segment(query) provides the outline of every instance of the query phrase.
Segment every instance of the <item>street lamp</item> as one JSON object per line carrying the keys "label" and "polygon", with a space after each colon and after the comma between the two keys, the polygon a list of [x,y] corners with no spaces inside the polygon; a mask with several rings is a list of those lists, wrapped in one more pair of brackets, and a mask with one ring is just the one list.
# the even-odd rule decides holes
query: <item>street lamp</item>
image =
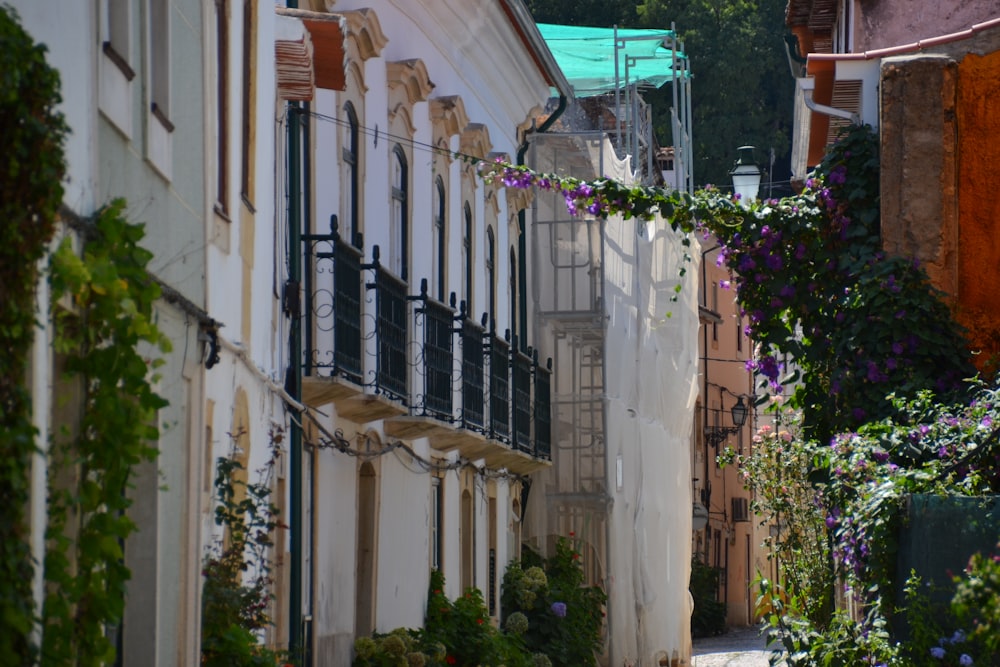
{"label": "street lamp", "polygon": [[723,442],[731,435],[739,432],[744,425],[746,421],[748,413],[748,409],[741,395],[737,402],[731,409],[731,415],[734,426],[729,428],[723,427],[705,427],[705,435],[707,442],[717,449],[719,445]]}
{"label": "street lamp", "polygon": [[755,147],[751,146],[740,146],[738,150],[738,158],[730,172],[733,181],[734,193],[739,196],[740,203],[746,207],[753,200],[757,199],[762,175],[761,169],[756,163],[753,156]]}

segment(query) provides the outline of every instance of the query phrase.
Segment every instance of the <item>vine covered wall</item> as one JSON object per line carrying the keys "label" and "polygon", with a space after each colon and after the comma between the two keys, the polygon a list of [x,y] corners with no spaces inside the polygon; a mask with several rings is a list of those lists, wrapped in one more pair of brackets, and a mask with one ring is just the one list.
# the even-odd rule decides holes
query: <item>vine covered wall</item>
{"label": "vine covered wall", "polygon": [[62,144],[68,128],[55,107],[60,102],[58,73],[46,64],[44,47],[34,43],[10,9],[0,7],[0,304],[0,423],[0,618],[3,624],[0,633],[0,653],[12,661],[8,664],[29,664],[35,654],[29,638],[36,613],[31,588],[34,567],[28,543],[27,511],[30,493],[29,480],[31,458],[35,451],[35,430],[32,423],[30,394],[25,382],[36,321],[35,286],[39,278],[38,265],[53,234],[56,213],[62,197],[62,180],[66,170]]}

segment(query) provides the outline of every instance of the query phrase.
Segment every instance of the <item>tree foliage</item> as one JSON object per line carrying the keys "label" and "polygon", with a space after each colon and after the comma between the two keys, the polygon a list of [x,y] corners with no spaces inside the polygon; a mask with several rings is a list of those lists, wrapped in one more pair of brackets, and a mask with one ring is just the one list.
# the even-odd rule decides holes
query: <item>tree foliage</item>
{"label": "tree foliage", "polygon": [[66,170],[62,144],[66,133],[65,121],[55,106],[60,102],[58,73],[46,64],[44,47],[36,44],[20,25],[12,10],[0,6],[0,493],[0,654],[7,665],[32,664],[34,653],[29,637],[36,613],[31,588],[34,566],[28,543],[29,470],[35,447],[30,396],[25,383],[35,329],[35,288],[39,277],[38,264],[53,233],[55,216],[62,197],[62,179]]}
{"label": "tree foliage", "polygon": [[[773,147],[776,163],[772,180],[787,181],[792,119],[793,81],[788,69],[782,38],[786,0],[647,0],[637,7],[640,27],[669,28],[674,25],[692,67],[692,126],[695,183],[728,186],[732,181],[728,173],[736,157],[736,149],[744,144],[758,147],[757,160],[769,168],[769,152]],[[667,112],[671,103],[668,88],[646,96],[653,107],[657,134],[662,142],[670,136]],[[780,188],[778,193],[787,194],[789,190]]]}
{"label": "tree foliage", "polygon": [[[782,36],[786,0],[530,0],[527,4],[537,22],[554,24],[659,29],[675,28],[690,61],[692,72],[692,127],[695,183],[728,186],[737,147],[751,144],[759,149],[756,157],[763,167],[770,167],[770,149],[774,149],[775,165],[771,178],[778,183],[774,194],[789,194],[787,186],[792,118],[793,81],[788,68]],[[655,133],[661,145],[672,144],[671,106],[674,100],[669,86],[643,93],[652,108]]]}

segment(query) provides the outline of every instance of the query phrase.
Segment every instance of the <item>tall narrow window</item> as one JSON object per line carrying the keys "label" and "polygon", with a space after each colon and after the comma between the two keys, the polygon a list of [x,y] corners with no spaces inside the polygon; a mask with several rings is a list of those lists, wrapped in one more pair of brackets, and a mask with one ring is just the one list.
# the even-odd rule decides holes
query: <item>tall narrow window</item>
{"label": "tall narrow window", "polygon": [[392,164],[392,205],[391,252],[392,270],[404,281],[408,279],[408,166],[405,154],[402,148],[398,145],[393,149]]}
{"label": "tall narrow window", "polygon": [[135,73],[131,65],[132,61],[130,18],[130,3],[122,0],[108,0],[103,4],[104,40],[102,46],[104,54],[120,69],[126,80],[130,81],[134,78]]}
{"label": "tall narrow window", "polygon": [[229,72],[228,63],[229,35],[227,13],[227,0],[215,0],[216,28],[216,108],[217,112],[216,121],[217,184],[216,195],[216,210],[224,216],[228,215],[228,142],[229,124],[228,109]]}
{"label": "tall narrow window", "polygon": [[[487,231],[487,251],[486,260],[488,299],[488,309],[489,325],[491,330],[495,327],[496,307],[496,289],[495,248],[496,244],[493,230],[491,226]],[[469,313],[471,319],[471,310]]]}
{"label": "tall narrow window", "polygon": [[244,0],[243,5],[242,73],[241,103],[242,107],[242,128],[241,140],[242,148],[240,193],[248,206],[253,207],[253,184],[254,172],[253,127],[255,127],[256,115],[254,107],[255,101],[255,68],[256,23],[253,19],[257,0]]}
{"label": "tall narrow window", "polygon": [[518,298],[517,272],[518,268],[517,258],[515,250],[512,246],[510,252],[509,283],[509,299],[510,303],[509,328],[512,335],[516,335],[517,330],[516,326],[517,320]]}
{"label": "tall narrow window", "polygon": [[170,0],[150,0],[148,33],[150,42],[150,72],[151,112],[169,132],[175,128],[169,119],[170,111]]}
{"label": "tall narrow window", "polygon": [[469,202],[465,202],[464,207],[463,256],[463,282],[464,296],[467,306],[467,312],[473,312],[473,242],[472,238],[473,232],[473,227],[472,210]]}
{"label": "tall narrow window", "polygon": [[462,559],[461,582],[463,591],[469,588],[475,587],[475,544],[474,540],[475,522],[474,516],[475,508],[474,498],[468,489],[461,493],[461,545]]}
{"label": "tall narrow window", "polygon": [[442,479],[438,477],[432,477],[431,500],[431,514],[430,518],[431,526],[431,552],[430,557],[432,570],[442,570],[443,537],[442,532],[443,494]]}
{"label": "tall narrow window", "polygon": [[344,200],[345,222],[345,229],[341,236],[351,243],[359,247],[358,237],[359,227],[359,126],[358,117],[353,105],[349,102],[344,105],[344,111],[347,124],[345,129],[342,150],[342,159],[344,166],[342,172],[344,181],[342,195]]}
{"label": "tall narrow window", "polygon": [[375,469],[369,461],[360,467],[358,483],[358,498],[356,563],[355,633],[359,636],[366,636],[374,630],[375,600],[375,577],[377,520],[376,509],[377,493]]}
{"label": "tall narrow window", "polygon": [[446,258],[446,194],[443,180],[440,176],[436,179],[435,188],[436,201],[434,223],[434,265],[436,284],[437,299],[443,303],[445,299]]}

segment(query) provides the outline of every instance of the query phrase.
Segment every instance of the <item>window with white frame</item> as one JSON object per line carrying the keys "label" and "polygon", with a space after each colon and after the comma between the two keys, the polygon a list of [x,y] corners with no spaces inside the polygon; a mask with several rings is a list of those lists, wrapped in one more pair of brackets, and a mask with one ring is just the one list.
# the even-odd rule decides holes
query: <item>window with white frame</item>
{"label": "window with white frame", "polygon": [[441,302],[445,302],[446,284],[446,267],[447,263],[446,246],[446,217],[447,205],[446,192],[443,178],[439,175],[435,182],[434,194],[433,257],[433,268],[435,277],[436,297]]}
{"label": "window with white frame", "polygon": [[473,312],[473,267],[474,263],[473,242],[473,218],[472,209],[470,203],[466,201],[463,208],[463,216],[464,220],[462,252],[463,250],[463,297],[466,303],[467,308],[467,312]]}
{"label": "window with white frame", "polygon": [[348,101],[344,106],[344,117],[346,122],[343,129],[342,144],[342,196],[344,216],[343,220],[344,226],[341,236],[350,243],[358,246],[359,221],[359,185],[360,181],[359,164],[359,138],[360,128],[357,114],[354,105]]}
{"label": "window with white frame", "polygon": [[149,0],[149,21],[148,32],[149,36],[150,80],[149,88],[150,92],[151,112],[168,131],[173,131],[174,127],[170,120],[170,7],[170,0]]}
{"label": "window with white frame", "polygon": [[399,144],[393,148],[391,160],[392,170],[391,190],[392,208],[390,254],[391,270],[404,281],[408,280],[408,205],[407,201],[409,176],[408,163],[404,150]]}
{"label": "window with white frame", "polygon": [[[493,328],[496,316],[496,243],[493,228],[489,227],[487,231],[486,265],[487,277],[489,328]],[[473,317],[470,310],[470,319]]]}

